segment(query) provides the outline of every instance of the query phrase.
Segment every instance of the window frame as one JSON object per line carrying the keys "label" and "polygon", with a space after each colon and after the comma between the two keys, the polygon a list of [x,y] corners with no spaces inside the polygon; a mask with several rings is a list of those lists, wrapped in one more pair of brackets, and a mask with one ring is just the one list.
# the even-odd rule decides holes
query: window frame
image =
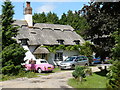
{"label": "window frame", "polygon": [[63,52],[56,52],[55,54],[54,61],[63,61]]}

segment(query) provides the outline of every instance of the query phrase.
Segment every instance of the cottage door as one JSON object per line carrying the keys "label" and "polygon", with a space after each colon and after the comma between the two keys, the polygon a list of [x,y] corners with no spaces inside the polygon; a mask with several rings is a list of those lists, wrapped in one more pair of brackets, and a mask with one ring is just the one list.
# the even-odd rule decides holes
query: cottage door
{"label": "cottage door", "polygon": [[41,59],[49,60],[48,59],[47,55],[48,56],[49,55],[45,54],[41,54]]}

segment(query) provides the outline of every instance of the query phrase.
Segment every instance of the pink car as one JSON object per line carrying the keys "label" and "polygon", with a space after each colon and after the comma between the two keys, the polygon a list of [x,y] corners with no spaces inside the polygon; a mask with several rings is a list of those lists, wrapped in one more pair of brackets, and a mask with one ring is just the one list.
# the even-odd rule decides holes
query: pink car
{"label": "pink car", "polygon": [[[41,73],[42,71],[51,71],[52,72],[54,70],[54,66],[50,64],[45,59],[37,59],[37,60],[34,60],[34,62],[30,63],[30,61],[29,60],[26,62],[25,67],[26,70],[34,70],[37,71],[38,73]],[[29,63],[30,63],[30,64]]]}

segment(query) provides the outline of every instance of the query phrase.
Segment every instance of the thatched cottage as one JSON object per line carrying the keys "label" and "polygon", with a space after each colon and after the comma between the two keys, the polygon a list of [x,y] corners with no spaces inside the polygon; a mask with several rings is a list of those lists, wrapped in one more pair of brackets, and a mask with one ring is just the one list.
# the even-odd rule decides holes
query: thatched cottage
{"label": "thatched cottage", "polygon": [[32,8],[30,6],[30,2],[28,2],[26,3],[25,14],[25,20],[16,20],[14,23],[15,26],[20,26],[18,34],[16,38],[18,43],[21,43],[24,49],[29,50],[26,53],[26,58],[25,56],[24,60],[34,58],[32,59],[36,59],[40,58],[48,60],[49,63],[56,65],[56,61],[58,63],[66,59],[68,56],[79,55],[79,52],[76,50],[58,50],[57,49],[56,53],[51,52],[46,48],[41,46],[56,46],[61,45],[61,44],[66,46],[80,44],[84,43],[84,41],[82,37],[78,35],[70,25],[63,25],[55,24],[37,23],[33,24],[32,19]]}

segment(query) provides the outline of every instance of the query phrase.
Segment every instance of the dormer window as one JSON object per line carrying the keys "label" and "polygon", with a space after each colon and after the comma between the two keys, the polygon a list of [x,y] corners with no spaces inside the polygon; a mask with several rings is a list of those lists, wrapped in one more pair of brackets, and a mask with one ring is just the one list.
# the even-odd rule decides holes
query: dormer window
{"label": "dormer window", "polygon": [[74,40],[73,43],[74,41],[76,45],[79,45],[80,44],[80,40]]}
{"label": "dormer window", "polygon": [[61,31],[61,29],[55,29],[53,30]]}
{"label": "dormer window", "polygon": [[36,32],[32,31],[33,32],[29,32],[32,34],[36,34]]}
{"label": "dormer window", "polygon": [[64,44],[64,40],[63,39],[59,39],[57,40],[60,45]]}
{"label": "dormer window", "polygon": [[42,28],[42,30],[52,30],[52,28]]}
{"label": "dormer window", "polygon": [[27,41],[30,39],[27,38],[23,38],[25,39],[18,39],[20,40],[22,45],[28,45]]}

